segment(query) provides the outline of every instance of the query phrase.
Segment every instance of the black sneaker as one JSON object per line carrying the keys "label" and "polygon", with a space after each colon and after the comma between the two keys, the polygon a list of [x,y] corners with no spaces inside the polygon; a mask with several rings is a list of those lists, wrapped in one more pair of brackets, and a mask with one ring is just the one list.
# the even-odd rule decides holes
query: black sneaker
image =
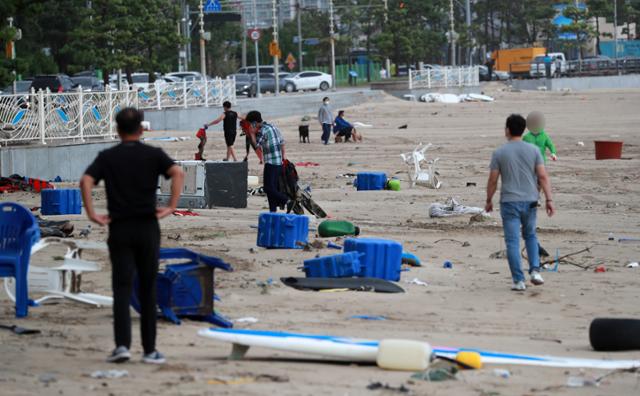
{"label": "black sneaker", "polygon": [[289,200],[286,204],[286,213],[289,214],[293,209],[295,205],[296,201],[292,200]]}
{"label": "black sneaker", "polygon": [[120,346],[115,349],[107,359],[107,362],[112,363],[123,363],[127,361],[131,358],[131,355],[128,349],[124,346]]}
{"label": "black sneaker", "polygon": [[153,364],[163,364],[167,361],[166,360],[163,354],[162,354],[156,350],[157,351],[151,352],[153,353],[145,354],[143,357],[143,361],[144,363]]}

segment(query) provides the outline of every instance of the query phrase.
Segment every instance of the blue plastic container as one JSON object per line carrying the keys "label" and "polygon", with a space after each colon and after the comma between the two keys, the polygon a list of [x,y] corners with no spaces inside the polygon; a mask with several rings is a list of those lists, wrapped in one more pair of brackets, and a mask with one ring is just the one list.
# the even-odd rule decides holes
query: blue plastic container
{"label": "blue plastic container", "polygon": [[379,239],[366,239],[349,239],[345,240],[344,247],[344,252],[352,252],[354,251],[365,254],[360,259],[362,266],[359,276],[364,277],[371,277],[394,281],[400,280],[401,265],[402,257],[402,245],[395,241]]}
{"label": "blue plastic container", "polygon": [[261,213],[259,219],[257,241],[257,245],[261,247],[270,248],[302,249],[301,244],[305,245],[308,241],[308,235],[309,221],[308,217],[301,215],[278,213]]}
{"label": "blue plastic container", "polygon": [[304,270],[307,278],[312,278],[316,277],[327,278],[334,278],[358,276],[361,270],[361,265],[360,258],[363,254],[356,252],[350,252],[341,254],[321,257],[304,261]]}
{"label": "blue plastic container", "polygon": [[82,204],[80,190],[78,189],[45,189],[41,191],[41,213],[44,215],[56,215],[81,214]]}
{"label": "blue plastic container", "polygon": [[387,177],[385,173],[381,172],[359,172],[356,179],[354,183],[358,191],[375,190],[383,190],[385,187],[387,181]]}

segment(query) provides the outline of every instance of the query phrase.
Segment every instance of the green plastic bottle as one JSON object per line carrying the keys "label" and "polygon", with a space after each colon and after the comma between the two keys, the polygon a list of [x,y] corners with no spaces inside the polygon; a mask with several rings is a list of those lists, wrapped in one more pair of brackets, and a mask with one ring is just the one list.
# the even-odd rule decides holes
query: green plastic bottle
{"label": "green plastic bottle", "polygon": [[347,221],[333,220],[324,220],[318,227],[318,234],[322,237],[335,237],[351,235],[357,236],[361,233],[359,227],[355,226],[351,223]]}

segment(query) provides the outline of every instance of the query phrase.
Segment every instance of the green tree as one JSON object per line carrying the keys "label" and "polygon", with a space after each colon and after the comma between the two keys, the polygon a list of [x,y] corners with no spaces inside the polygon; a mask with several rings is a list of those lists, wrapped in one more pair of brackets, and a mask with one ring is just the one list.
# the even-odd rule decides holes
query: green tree
{"label": "green tree", "polygon": [[585,9],[571,5],[566,7],[563,15],[572,20],[572,23],[561,27],[561,32],[576,34],[576,39],[574,44],[579,50],[580,58],[583,58],[583,51],[586,44],[595,34],[595,28],[588,22],[589,12]]}
{"label": "green tree", "polygon": [[600,38],[601,40],[600,23],[599,18],[605,17],[613,22],[613,18],[612,17],[614,12],[613,7],[613,3],[608,0],[587,0],[587,16],[590,18],[594,18],[595,22],[595,30],[594,34],[596,39],[596,52],[599,56],[600,52]]}

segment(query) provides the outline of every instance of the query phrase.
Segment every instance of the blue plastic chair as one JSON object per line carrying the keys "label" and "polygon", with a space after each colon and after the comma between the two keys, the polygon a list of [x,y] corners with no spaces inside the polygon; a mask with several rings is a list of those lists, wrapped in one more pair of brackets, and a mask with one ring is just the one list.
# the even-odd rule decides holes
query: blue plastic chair
{"label": "blue plastic chair", "polygon": [[[157,303],[159,311],[164,318],[175,324],[181,324],[181,317],[202,321],[206,321],[218,326],[226,328],[231,328],[233,324],[213,310],[213,300],[219,300],[213,291],[214,269],[221,269],[227,271],[233,271],[232,267],[217,257],[207,256],[182,248],[162,248],[160,252],[160,260],[179,259],[187,261],[177,264],[166,265],[164,273],[158,273],[157,282]],[[131,304],[136,311],[140,313],[140,304],[138,296],[139,288],[137,278],[134,282],[134,288],[131,298]]]}
{"label": "blue plastic chair", "polygon": [[16,281],[16,317],[27,317],[29,303],[27,277],[32,245],[39,241],[40,235],[38,223],[29,210],[18,204],[9,202],[0,204],[0,277],[14,277]]}

